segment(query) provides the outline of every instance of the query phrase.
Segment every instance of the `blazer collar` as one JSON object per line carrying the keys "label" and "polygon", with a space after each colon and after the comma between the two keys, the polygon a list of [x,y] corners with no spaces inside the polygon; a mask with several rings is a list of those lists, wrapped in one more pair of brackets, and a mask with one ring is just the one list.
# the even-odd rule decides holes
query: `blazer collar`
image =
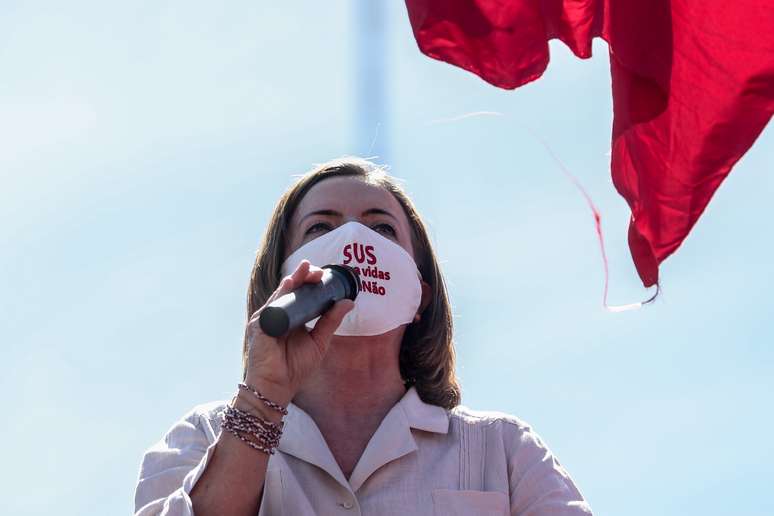
{"label": "blazer collar", "polygon": [[449,423],[449,417],[448,412],[444,408],[434,405],[424,403],[419,396],[415,388],[411,387],[399,402],[406,416],[408,424],[412,428],[429,432],[443,434],[448,433]]}
{"label": "blazer collar", "polygon": [[418,449],[411,429],[441,434],[448,434],[449,422],[449,414],[444,408],[424,403],[420,398],[414,387],[408,389],[400,401],[389,411],[372,437],[348,480],[344,476],[313,419],[299,407],[290,403],[285,421],[285,427],[279,446],[279,450],[318,467],[327,473],[342,486],[353,492],[357,491],[373,472],[388,463],[412,452]]}

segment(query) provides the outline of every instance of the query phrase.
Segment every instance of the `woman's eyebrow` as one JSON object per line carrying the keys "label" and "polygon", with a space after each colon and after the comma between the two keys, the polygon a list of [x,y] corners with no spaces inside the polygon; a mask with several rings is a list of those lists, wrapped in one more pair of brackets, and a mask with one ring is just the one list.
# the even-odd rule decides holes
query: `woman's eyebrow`
{"label": "woman's eyebrow", "polygon": [[342,217],[341,213],[334,210],[326,209],[318,210],[309,213],[303,216],[299,222],[301,222],[307,218],[313,216],[317,215],[321,215],[335,217]]}
{"label": "woman's eyebrow", "polygon": [[[302,222],[309,217],[317,215],[335,217],[341,218],[343,216],[340,212],[330,209],[322,209],[313,211],[305,215],[301,218],[299,222]],[[371,215],[385,215],[390,217],[397,221],[398,219],[392,214],[388,211],[380,208],[372,208],[363,212],[360,216],[365,217]]]}
{"label": "woman's eyebrow", "polygon": [[389,212],[383,209],[377,208],[372,208],[370,209],[365,211],[360,215],[364,217],[370,215],[386,215],[392,218],[397,221],[398,219],[393,215]]}

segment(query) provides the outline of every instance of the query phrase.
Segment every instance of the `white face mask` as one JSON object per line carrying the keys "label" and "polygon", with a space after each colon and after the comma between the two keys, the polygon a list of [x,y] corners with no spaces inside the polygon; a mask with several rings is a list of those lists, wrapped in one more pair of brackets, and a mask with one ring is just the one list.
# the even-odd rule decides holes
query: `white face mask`
{"label": "white face mask", "polygon": [[[355,307],[345,316],[335,335],[360,336],[379,335],[413,321],[421,300],[421,276],[413,259],[402,247],[360,223],[355,221],[346,223],[300,247],[286,259],[282,266],[282,275],[286,276],[292,273],[304,258],[317,267],[329,264],[343,264],[354,268],[359,275],[361,287],[355,302]],[[309,329],[313,328],[317,319],[306,324]]]}

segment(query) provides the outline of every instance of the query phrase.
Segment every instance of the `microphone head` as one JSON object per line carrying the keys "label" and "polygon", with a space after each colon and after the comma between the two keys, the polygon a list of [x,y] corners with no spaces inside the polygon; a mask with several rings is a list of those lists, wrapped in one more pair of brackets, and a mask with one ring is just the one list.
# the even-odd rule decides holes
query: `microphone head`
{"label": "microphone head", "polygon": [[359,276],[352,267],[346,265],[334,264],[328,264],[321,268],[329,270],[343,279],[346,289],[346,295],[344,297],[354,301],[356,298],[360,289],[360,281]]}

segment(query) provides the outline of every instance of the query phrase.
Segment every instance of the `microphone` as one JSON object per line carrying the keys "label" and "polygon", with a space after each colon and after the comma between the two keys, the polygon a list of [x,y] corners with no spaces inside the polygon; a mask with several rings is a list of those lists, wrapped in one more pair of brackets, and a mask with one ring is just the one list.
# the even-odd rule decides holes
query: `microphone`
{"label": "microphone", "polygon": [[331,264],[322,267],[323,274],[320,282],[304,284],[297,289],[278,298],[265,307],[259,315],[259,324],[264,333],[272,337],[280,337],[327,311],[336,301],[347,298],[353,300],[357,297],[359,289],[359,279],[353,268],[343,265]]}

